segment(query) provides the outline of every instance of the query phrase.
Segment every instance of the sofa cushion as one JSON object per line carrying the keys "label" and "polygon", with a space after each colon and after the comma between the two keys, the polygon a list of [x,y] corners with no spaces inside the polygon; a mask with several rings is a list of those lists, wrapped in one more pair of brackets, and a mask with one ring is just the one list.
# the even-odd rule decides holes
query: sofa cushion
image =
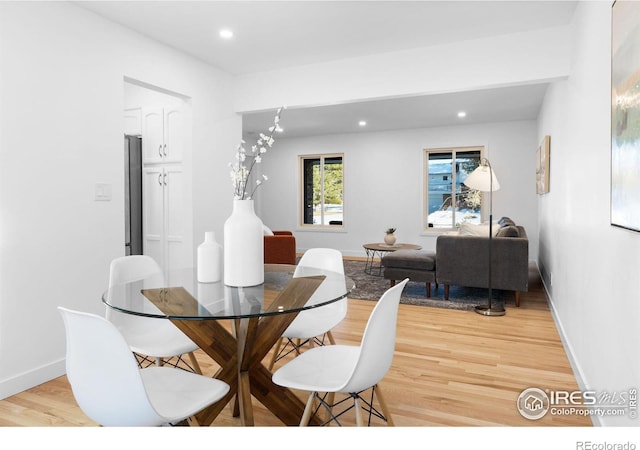
{"label": "sofa cushion", "polygon": [[[489,224],[474,224],[467,222],[462,222],[460,226],[459,233],[460,235],[483,236],[489,236]],[[491,228],[494,236],[495,236],[499,228],[497,225]]]}
{"label": "sofa cushion", "polygon": [[435,282],[435,271],[420,270],[403,268],[389,267],[384,267],[384,278],[392,280],[401,280],[408,277],[411,281],[418,282]]}
{"label": "sofa cushion", "polygon": [[508,217],[502,217],[502,218],[498,220],[498,224],[502,227],[509,226],[514,226],[516,225],[514,221]]}
{"label": "sofa cushion", "polygon": [[436,257],[434,251],[422,250],[399,250],[389,253],[382,258],[382,264],[384,267],[388,267],[410,269],[426,271],[434,271],[435,267]]}
{"label": "sofa cushion", "polygon": [[508,225],[500,228],[497,233],[495,237],[519,237],[519,231],[516,225]]}

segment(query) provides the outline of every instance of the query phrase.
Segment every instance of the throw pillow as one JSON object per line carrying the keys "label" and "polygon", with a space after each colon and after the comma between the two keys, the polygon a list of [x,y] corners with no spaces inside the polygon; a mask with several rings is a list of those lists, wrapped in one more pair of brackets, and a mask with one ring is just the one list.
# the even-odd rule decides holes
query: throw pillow
{"label": "throw pillow", "polygon": [[518,237],[519,235],[519,231],[517,227],[513,225],[506,225],[508,226],[504,226],[498,230],[497,237]]}
{"label": "throw pillow", "polygon": [[502,217],[498,222],[501,227],[510,226],[515,226],[515,222],[511,219],[508,217]]}
{"label": "throw pillow", "polygon": [[[489,236],[489,224],[474,224],[467,222],[463,222],[460,226],[459,231],[460,235],[483,236]],[[496,236],[499,227],[495,226],[492,231],[493,231],[493,236]]]}

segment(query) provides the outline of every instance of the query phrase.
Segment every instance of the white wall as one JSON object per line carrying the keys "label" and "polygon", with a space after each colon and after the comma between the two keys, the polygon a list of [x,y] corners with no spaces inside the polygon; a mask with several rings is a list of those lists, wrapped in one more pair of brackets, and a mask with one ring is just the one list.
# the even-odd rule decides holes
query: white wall
{"label": "white wall", "polygon": [[[74,5],[61,2],[0,2],[0,131],[0,362],[0,399],[64,373],[63,361],[65,346],[64,328],[56,307],[62,305],[102,314],[104,310],[100,297],[107,284],[110,259],[124,254],[123,151],[123,83],[125,76],[181,94],[191,100],[192,115],[193,217],[195,247],[206,229],[220,230],[231,209],[232,192],[229,186],[226,166],[241,135],[241,121],[231,108],[231,76],[105,20]],[[95,183],[111,184],[113,197],[109,202],[94,202]]]}
{"label": "white wall", "polygon": [[[270,179],[260,189],[260,215],[266,225],[273,229],[295,230],[298,251],[320,246],[340,249],[347,256],[365,256],[362,245],[368,242],[381,242],[386,228],[396,226],[398,242],[421,244],[422,248],[435,250],[436,233],[423,231],[423,149],[428,148],[447,148],[459,146],[484,146],[501,185],[501,189],[494,193],[493,219],[506,215],[526,227],[530,240],[530,259],[535,260],[537,253],[537,220],[535,185],[535,153],[537,146],[536,121],[515,121],[501,123],[369,133],[358,133],[294,139],[280,139],[263,159],[262,170]],[[344,153],[344,172],[345,231],[309,231],[298,228],[299,200],[298,155],[320,153]],[[282,118],[282,124],[286,129],[286,117]]]}
{"label": "white wall", "polygon": [[540,30],[389,53],[379,54],[258,73],[237,76],[234,101],[237,112],[257,111],[277,108],[283,104],[289,107],[334,104],[358,100],[451,92],[538,82],[564,78],[568,72],[569,54],[568,26]]}
{"label": "white wall", "polygon": [[[557,319],[584,388],[598,392],[621,393],[640,385],[640,295],[640,235],[610,226],[610,78],[611,2],[581,2],[574,17],[572,69],[568,81],[554,84],[548,93],[539,119],[538,138],[548,133],[551,137],[550,193],[540,197],[538,203],[540,227],[540,265]],[[595,422],[605,425],[639,425],[626,414],[622,417],[594,417]]]}

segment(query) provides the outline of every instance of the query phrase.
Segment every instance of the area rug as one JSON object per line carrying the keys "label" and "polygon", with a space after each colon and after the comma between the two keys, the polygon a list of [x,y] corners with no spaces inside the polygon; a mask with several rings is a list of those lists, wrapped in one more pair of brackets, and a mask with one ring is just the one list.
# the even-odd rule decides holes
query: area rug
{"label": "area rug", "polygon": [[[450,286],[449,300],[444,300],[444,287],[440,286],[436,291],[434,283],[431,287],[431,297],[426,299],[426,283],[409,281],[406,285],[401,298],[401,303],[406,304],[461,310],[473,310],[476,305],[486,305],[488,301],[488,289],[454,286]],[[365,262],[357,260],[344,260],[345,274],[354,281],[355,289],[349,294],[349,298],[377,301],[390,286],[390,282],[382,277],[364,274]],[[492,303],[497,306],[503,305],[506,295],[506,291],[492,289]]]}

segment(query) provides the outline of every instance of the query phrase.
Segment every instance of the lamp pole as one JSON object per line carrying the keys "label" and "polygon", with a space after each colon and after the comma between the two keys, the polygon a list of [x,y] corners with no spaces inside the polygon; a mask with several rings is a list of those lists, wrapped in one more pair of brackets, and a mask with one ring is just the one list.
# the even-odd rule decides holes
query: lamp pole
{"label": "lamp pole", "polygon": [[489,226],[489,241],[488,257],[489,261],[488,272],[488,306],[476,306],[475,311],[480,314],[490,316],[500,316],[505,315],[506,311],[502,306],[495,308],[492,307],[492,243],[493,234],[492,230],[493,218],[492,211],[493,179],[493,173],[491,165],[487,158],[482,158],[481,165],[486,165],[489,169],[489,178],[490,182],[489,187],[490,203]]}

